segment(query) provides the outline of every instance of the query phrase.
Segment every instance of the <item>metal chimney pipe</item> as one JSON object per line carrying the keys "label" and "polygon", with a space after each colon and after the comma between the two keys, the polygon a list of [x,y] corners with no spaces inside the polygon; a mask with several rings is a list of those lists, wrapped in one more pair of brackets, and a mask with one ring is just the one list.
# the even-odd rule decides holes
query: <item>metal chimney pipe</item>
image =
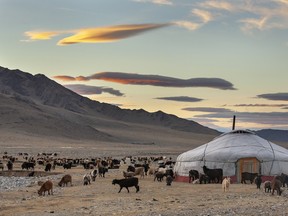
{"label": "metal chimney pipe", "polygon": [[233,130],[235,130],[235,126],[236,116],[234,114],[233,119],[232,131]]}

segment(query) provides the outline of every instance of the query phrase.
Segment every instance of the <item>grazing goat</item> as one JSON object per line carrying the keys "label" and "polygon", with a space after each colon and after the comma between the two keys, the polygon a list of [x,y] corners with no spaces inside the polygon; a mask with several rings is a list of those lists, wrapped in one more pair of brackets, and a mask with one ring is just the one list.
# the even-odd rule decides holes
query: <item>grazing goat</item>
{"label": "grazing goat", "polygon": [[53,195],[53,183],[49,180],[48,180],[44,183],[43,183],[41,187],[38,191],[39,196],[41,196],[43,193],[43,196],[45,196],[45,192],[48,191],[48,195],[50,195],[50,191],[51,191],[51,195]]}
{"label": "grazing goat", "polygon": [[280,196],[282,192],[281,189],[282,182],[277,178],[277,175],[271,182],[272,195],[274,195],[274,191],[276,190],[277,191],[277,195],[278,195]]}
{"label": "grazing goat", "polygon": [[66,175],[62,177],[62,178],[58,184],[61,188],[63,184],[64,185],[67,186],[70,181],[70,185],[72,186],[72,178],[70,174],[66,174]]}
{"label": "grazing goat", "polygon": [[217,183],[221,183],[223,178],[223,170],[221,169],[210,169],[205,166],[203,166],[203,171],[209,178],[209,182],[210,184],[211,180]]}
{"label": "grazing goat", "polygon": [[260,188],[262,181],[261,175],[257,175],[254,181],[255,181],[256,186],[257,184],[257,189],[261,189]]}
{"label": "grazing goat", "polygon": [[134,176],[136,174],[133,172],[129,172],[123,171],[123,176],[126,178],[130,178]]}
{"label": "grazing goat", "polygon": [[85,174],[83,177],[83,185],[86,185],[91,184],[91,177],[90,172],[89,174]]}
{"label": "grazing goat", "polygon": [[144,178],[144,167],[137,167],[135,168],[135,172],[134,176],[140,175],[140,177]]}
{"label": "grazing goat", "polygon": [[222,184],[223,191],[225,192],[229,191],[230,181],[230,177],[227,177],[223,179]]}
{"label": "grazing goat", "polygon": [[118,184],[120,186],[120,190],[118,192],[119,194],[124,186],[126,188],[128,193],[129,193],[129,191],[128,187],[133,187],[133,185],[136,189],[136,194],[140,189],[140,188],[138,184],[138,178],[134,177],[126,179],[114,179],[112,182],[113,185]]}
{"label": "grazing goat", "polygon": [[264,186],[265,194],[267,192],[271,192],[271,181],[266,181],[264,182]]}

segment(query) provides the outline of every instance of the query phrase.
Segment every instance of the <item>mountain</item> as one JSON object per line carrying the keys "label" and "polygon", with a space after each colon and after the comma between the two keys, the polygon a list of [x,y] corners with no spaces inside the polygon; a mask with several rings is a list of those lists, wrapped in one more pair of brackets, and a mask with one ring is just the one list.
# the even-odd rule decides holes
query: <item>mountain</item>
{"label": "mountain", "polygon": [[288,131],[286,130],[267,129],[266,129],[261,130],[255,131],[256,134],[261,137],[272,142],[288,142]]}
{"label": "mountain", "polygon": [[180,118],[174,115],[167,114],[161,111],[151,113],[142,109],[136,110],[122,109],[116,106],[92,100],[77,94],[54,81],[41,74],[34,75],[18,70],[10,70],[0,66],[0,129],[3,134],[12,134],[12,136],[19,134],[27,136],[62,138],[75,140],[94,140],[111,142],[134,143],[152,143],[156,140],[163,143],[173,142],[164,134],[179,136],[179,142],[186,142],[190,140],[197,139],[203,140],[201,136],[205,136],[207,141],[221,133],[192,121]]}

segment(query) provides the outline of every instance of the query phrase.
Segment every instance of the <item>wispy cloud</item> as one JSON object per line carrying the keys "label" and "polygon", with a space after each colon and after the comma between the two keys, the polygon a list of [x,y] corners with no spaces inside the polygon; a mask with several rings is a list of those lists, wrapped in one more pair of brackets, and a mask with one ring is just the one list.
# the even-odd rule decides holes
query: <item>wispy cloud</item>
{"label": "wispy cloud", "polygon": [[197,9],[193,9],[192,11],[192,15],[193,14],[199,17],[203,23],[206,23],[212,20],[213,18],[212,14],[209,11]]}
{"label": "wispy cloud", "polygon": [[173,23],[178,26],[181,27],[185,28],[189,30],[193,30],[192,31],[197,29],[201,27],[201,24],[189,21],[181,20],[183,21],[174,21]]}
{"label": "wispy cloud", "polygon": [[173,24],[171,23],[166,23],[162,24],[146,24],[124,25],[120,25],[104,27],[89,28],[85,28],[76,30],[58,31],[29,31],[24,34],[31,40],[47,40],[59,35],[69,33],[73,33],[74,35],[61,39],[57,44],[60,45],[66,45],[80,43],[97,43],[112,42],[131,37],[142,33],[160,28],[166,27]]}
{"label": "wispy cloud", "polygon": [[269,93],[267,94],[263,94],[257,95],[258,98],[262,98],[270,100],[275,100],[288,101],[288,93]]}
{"label": "wispy cloud", "polygon": [[90,95],[97,94],[108,93],[117,96],[123,96],[124,94],[119,91],[112,88],[104,87],[91,86],[79,84],[72,84],[68,85],[65,85],[63,86],[79,94],[84,95]]}
{"label": "wispy cloud", "polygon": [[236,104],[232,106],[239,107],[284,107],[288,106],[288,104]]}
{"label": "wispy cloud", "polygon": [[62,31],[28,31],[24,33],[29,39],[30,40],[47,40],[52,39],[50,38],[63,34],[68,32]]}
{"label": "wispy cloud", "polygon": [[203,87],[214,88],[224,90],[235,90],[233,84],[223,79],[217,78],[200,78],[182,79],[170,77],[155,75],[146,75],[129,73],[117,72],[99,72],[87,77],[79,76],[80,77],[62,76],[55,76],[52,78],[64,81],[79,81],[98,80],[102,80],[124,84],[139,85],[149,85],[153,86],[172,87]]}
{"label": "wispy cloud", "polygon": [[174,97],[158,97],[153,99],[166,100],[181,102],[198,102],[204,100],[202,99],[193,97],[183,96],[178,96]]}
{"label": "wispy cloud", "polygon": [[188,111],[201,112],[216,113],[228,113],[226,112],[230,113],[233,112],[233,111],[229,109],[221,108],[205,107],[189,107],[181,109],[184,110]]}
{"label": "wispy cloud", "polygon": [[223,10],[232,11],[234,8],[233,4],[230,3],[226,1],[218,1],[212,0],[214,1],[206,1],[199,3],[199,7],[200,6],[204,8],[211,8]]}
{"label": "wispy cloud", "polygon": [[173,2],[169,0],[133,0],[136,2],[148,2],[161,5],[173,5]]}
{"label": "wispy cloud", "polygon": [[[237,121],[247,123],[267,124],[268,125],[281,125],[288,126],[288,113],[286,112],[237,112],[233,114],[236,114]],[[231,119],[232,117],[232,113],[230,112],[219,112],[217,113],[213,113],[198,115],[194,116],[197,118],[213,118],[220,119],[218,118],[225,119]]]}

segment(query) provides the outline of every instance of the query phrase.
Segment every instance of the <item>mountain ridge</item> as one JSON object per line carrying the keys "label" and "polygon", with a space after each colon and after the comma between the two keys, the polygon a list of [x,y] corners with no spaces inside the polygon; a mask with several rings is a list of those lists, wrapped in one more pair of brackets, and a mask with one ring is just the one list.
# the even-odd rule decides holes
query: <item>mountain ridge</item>
{"label": "mountain ridge", "polygon": [[[20,131],[31,134],[50,136],[49,134],[73,138],[100,139],[114,142],[118,140],[126,142],[138,141],[137,137],[134,138],[132,134],[126,137],[118,132],[125,129],[126,125],[131,131],[136,126],[138,131],[137,135],[144,141],[151,142],[150,137],[140,135],[140,128],[149,131],[153,128],[157,131],[165,128],[169,130],[187,133],[192,135],[201,134],[214,137],[220,134],[218,131],[201,125],[194,121],[183,119],[171,114],[167,114],[161,111],[154,112],[150,113],[142,109],[134,110],[120,108],[111,104],[101,103],[82,96],[70,90],[41,74],[34,75],[18,70],[10,70],[7,68],[0,67],[0,100],[2,105],[0,105],[0,127],[11,130]],[[9,111],[14,110],[13,114]]]}

